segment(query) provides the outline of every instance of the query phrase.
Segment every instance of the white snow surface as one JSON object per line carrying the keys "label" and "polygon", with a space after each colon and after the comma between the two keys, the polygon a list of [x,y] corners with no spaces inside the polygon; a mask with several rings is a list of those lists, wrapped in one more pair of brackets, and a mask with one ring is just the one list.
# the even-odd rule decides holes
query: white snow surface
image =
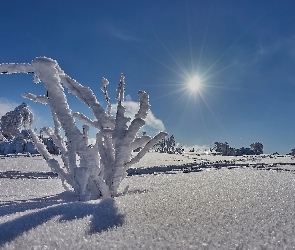
{"label": "white snow surface", "polygon": [[295,249],[295,172],[294,159],[290,156],[264,156],[230,157],[198,155],[194,153],[187,153],[183,155],[173,155],[157,153],[148,153],[134,167],[141,171],[138,175],[134,169],[123,181],[119,189],[120,196],[114,198],[84,202],[76,201],[71,193],[65,192],[59,179],[51,172],[46,163],[40,156],[30,157],[0,157],[0,243],[1,249]]}

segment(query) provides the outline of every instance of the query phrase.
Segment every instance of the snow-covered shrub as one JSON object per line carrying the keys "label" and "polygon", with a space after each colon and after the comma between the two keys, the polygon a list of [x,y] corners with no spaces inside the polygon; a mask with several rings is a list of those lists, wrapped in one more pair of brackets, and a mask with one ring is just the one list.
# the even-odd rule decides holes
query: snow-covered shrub
{"label": "snow-covered shrub", "polygon": [[[82,85],[64,73],[55,60],[44,57],[40,57],[33,60],[31,64],[0,64],[0,73],[34,73],[34,83],[43,82],[47,91],[46,95],[36,95],[29,93],[23,95],[24,97],[37,102],[48,105],[51,111],[54,123],[54,129],[48,128],[41,129],[52,138],[54,143],[60,148],[63,164],[61,164],[51,156],[45,146],[39,139],[34,130],[29,130],[32,137],[38,150],[43,156],[51,169],[59,175],[66,187],[70,185],[81,199],[85,200],[90,199],[96,199],[102,197],[108,197],[117,195],[117,190],[121,181],[126,175],[126,170],[133,164],[139,161],[156,143],[168,134],[162,131],[153,138],[145,135],[137,138],[137,133],[144,124],[147,115],[150,108],[148,94],[143,91],[138,91],[139,101],[139,109],[133,120],[125,116],[125,108],[123,104],[125,83],[124,74],[121,74],[120,80],[117,90],[117,112],[115,117],[111,113],[111,105],[107,90],[108,81],[103,77],[103,85],[101,89],[104,94],[108,104],[107,111],[100,105],[91,89]],[[81,113],[72,114],[68,104],[66,96],[64,92],[64,87],[92,110],[95,118],[93,121]],[[78,129],[75,122],[75,118],[79,119],[88,125],[92,126],[98,130],[95,147],[88,147],[87,142],[87,127],[84,127],[83,132]],[[131,153],[134,148],[142,148],[135,156],[131,157]],[[63,129],[66,137],[67,145],[61,135],[61,129]]]}

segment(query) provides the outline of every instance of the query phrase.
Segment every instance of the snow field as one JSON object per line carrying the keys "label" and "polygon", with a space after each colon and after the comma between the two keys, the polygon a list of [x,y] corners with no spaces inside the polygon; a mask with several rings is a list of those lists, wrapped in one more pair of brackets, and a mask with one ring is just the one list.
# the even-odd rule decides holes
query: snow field
{"label": "snow field", "polygon": [[[209,169],[199,172],[193,173],[172,172],[160,174],[142,175],[134,175],[124,179],[119,190],[121,194],[128,184],[128,192],[113,199],[107,199],[100,201],[78,202],[70,202],[74,198],[63,192],[59,179],[16,179],[0,178],[1,192],[7,196],[1,196],[0,213],[0,243],[3,249],[291,249],[295,247],[295,175],[291,172],[268,171],[249,168],[225,169],[217,170]],[[49,171],[44,160],[23,157],[0,159],[1,172],[12,170],[29,172],[31,167],[34,173],[39,167],[39,172],[45,173]],[[190,162],[183,156],[149,153],[142,160],[142,167],[183,164]]]}
{"label": "snow field", "polygon": [[[129,205],[124,207],[126,224],[131,228],[137,228],[137,233],[131,234],[130,241],[135,238],[143,244],[147,245],[147,249],[206,249],[263,249],[283,249],[287,246],[295,246],[294,233],[295,183],[294,176],[284,173],[241,169],[235,170],[204,171],[199,173],[146,176],[135,182],[132,178],[126,179],[132,181],[133,187],[129,183],[131,190],[146,190],[146,193],[127,195],[125,199],[130,199],[131,209]],[[139,243],[131,249],[140,247]],[[117,198],[119,203],[122,198]],[[136,218],[140,218],[139,222]]]}

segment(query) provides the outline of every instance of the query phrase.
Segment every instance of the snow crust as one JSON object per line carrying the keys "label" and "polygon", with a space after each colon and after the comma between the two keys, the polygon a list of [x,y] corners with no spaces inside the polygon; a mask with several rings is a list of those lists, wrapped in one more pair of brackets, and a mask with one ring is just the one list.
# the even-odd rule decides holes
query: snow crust
{"label": "snow crust", "polygon": [[[249,157],[246,162],[253,164],[266,161],[271,170],[240,166],[233,168],[229,166],[218,169],[213,167],[205,168],[201,171],[188,173],[177,170],[130,176],[124,179],[119,189],[120,196],[114,198],[84,202],[79,201],[64,190],[60,182],[52,173],[41,157],[6,157],[0,159],[0,183],[1,191],[0,214],[0,244],[3,249],[292,249],[295,245],[295,184],[294,171],[284,171],[295,169],[293,165],[294,161],[290,156],[273,158]],[[140,169],[175,166],[186,168],[189,164],[209,160],[215,162],[233,159],[237,160],[237,157],[226,158],[218,156],[200,156],[191,154],[179,155],[172,155],[148,152],[136,166]],[[278,170],[272,165],[277,162],[281,166],[283,170]]]}

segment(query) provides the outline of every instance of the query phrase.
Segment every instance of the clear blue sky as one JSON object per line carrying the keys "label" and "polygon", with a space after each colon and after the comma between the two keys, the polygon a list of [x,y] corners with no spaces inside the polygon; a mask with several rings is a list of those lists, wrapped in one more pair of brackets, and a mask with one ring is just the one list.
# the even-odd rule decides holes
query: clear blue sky
{"label": "clear blue sky", "polygon": [[[46,56],[57,60],[64,71],[83,85],[91,87],[97,95],[99,101],[104,102],[103,94],[99,90],[102,76],[110,80],[109,92],[112,100],[115,100],[115,92],[121,71],[126,74],[126,93],[133,101],[137,101],[136,92],[140,89],[149,92],[153,115],[162,121],[167,132],[174,135],[177,141],[182,145],[204,145],[213,146],[214,141],[227,142],[234,147],[248,146],[253,142],[259,141],[263,144],[266,153],[278,152],[287,154],[295,145],[295,120],[293,112],[295,105],[295,17],[294,13],[295,1],[291,0],[210,0],[159,0],[139,1],[119,0],[115,1],[89,0],[85,1],[67,0],[33,1],[1,1],[0,16],[0,62],[29,62],[38,56]],[[21,97],[24,92],[45,93],[43,86],[34,84],[31,75],[0,75],[0,109],[2,114],[7,108],[26,100],[36,114],[36,126],[48,125],[50,121],[48,108],[40,104],[35,104]],[[203,79],[197,93],[186,89],[188,78],[197,74]],[[70,98],[73,110],[79,110],[79,104],[74,98]]]}

